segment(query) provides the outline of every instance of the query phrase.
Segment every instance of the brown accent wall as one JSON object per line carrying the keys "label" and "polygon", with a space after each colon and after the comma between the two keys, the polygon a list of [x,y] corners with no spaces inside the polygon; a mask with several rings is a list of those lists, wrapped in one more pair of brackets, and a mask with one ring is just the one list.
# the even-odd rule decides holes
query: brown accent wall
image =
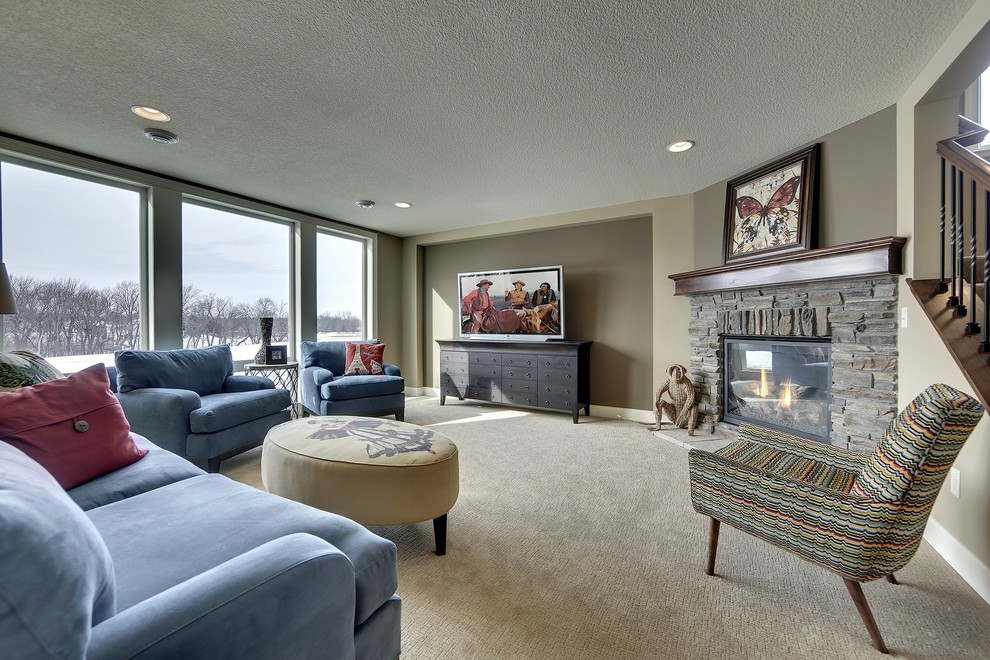
{"label": "brown accent wall", "polygon": [[[822,146],[820,162],[818,233],[818,247],[827,247],[896,234],[896,108],[892,106],[809,143],[821,142]],[[721,265],[727,179],[695,193],[694,237],[696,270]],[[768,162],[798,149],[781,152]],[[752,170],[764,163],[754,163]]]}
{"label": "brown accent wall", "polygon": [[446,319],[447,323],[427,324],[424,334],[424,384],[438,388],[438,370],[435,360],[435,339],[457,337],[458,299],[456,288],[457,272],[562,264],[564,268],[564,294],[567,299],[565,337],[575,340],[594,340],[591,353],[591,403],[595,405],[648,410],[652,408],[653,389],[652,314],[652,221],[649,217],[623,220],[434,245],[424,248],[424,319]]}

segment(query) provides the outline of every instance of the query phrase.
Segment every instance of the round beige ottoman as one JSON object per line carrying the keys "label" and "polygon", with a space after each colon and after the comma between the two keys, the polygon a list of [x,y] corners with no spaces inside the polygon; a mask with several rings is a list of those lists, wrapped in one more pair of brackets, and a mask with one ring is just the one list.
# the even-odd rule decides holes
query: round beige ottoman
{"label": "round beige ottoman", "polygon": [[342,515],[365,525],[394,525],[433,520],[437,555],[445,555],[447,514],[457,500],[459,489],[458,451],[453,442],[431,429],[389,419],[347,416],[317,416],[297,419],[272,427],[264,441],[261,464],[262,481],[268,491],[321,509]]}

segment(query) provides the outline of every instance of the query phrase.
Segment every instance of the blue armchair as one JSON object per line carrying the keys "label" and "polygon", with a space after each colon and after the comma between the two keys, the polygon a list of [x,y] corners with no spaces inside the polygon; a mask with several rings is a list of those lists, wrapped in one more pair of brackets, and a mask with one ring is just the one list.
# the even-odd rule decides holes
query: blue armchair
{"label": "blue armchair", "polygon": [[146,436],[157,445],[188,459],[211,472],[218,472],[221,460],[261,444],[270,428],[290,419],[291,395],[286,389],[276,389],[272,381],[264,377],[233,375],[233,362],[229,345],[204,348],[163,351],[118,351],[115,355],[116,370],[111,368],[111,383],[116,382],[117,397],[134,432]]}
{"label": "blue armchair", "polygon": [[[398,367],[393,364],[383,364],[384,375],[345,375],[346,341],[307,341],[301,343],[301,395],[303,408],[312,415],[349,415],[378,416],[394,414],[397,421],[404,420],[404,380]],[[376,338],[362,343],[379,343]]]}

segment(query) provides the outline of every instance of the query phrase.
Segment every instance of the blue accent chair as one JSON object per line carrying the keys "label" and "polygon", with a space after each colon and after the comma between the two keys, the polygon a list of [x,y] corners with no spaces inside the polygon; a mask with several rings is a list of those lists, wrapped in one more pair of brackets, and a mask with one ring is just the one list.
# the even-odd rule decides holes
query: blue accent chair
{"label": "blue accent chair", "polygon": [[223,345],[205,348],[162,351],[119,351],[115,353],[115,369],[110,369],[111,383],[116,382],[116,393],[133,431],[147,437],[157,445],[189,460],[210,472],[218,472],[221,460],[261,444],[269,429],[290,419],[291,394],[285,389],[276,389],[272,380],[258,376],[233,375],[233,363],[230,347]]}
{"label": "blue accent chair", "polygon": [[[300,376],[302,405],[306,412],[316,415],[341,415],[380,416],[394,414],[397,421],[404,420],[404,380],[398,367],[387,363],[383,365],[384,375],[345,375],[346,341],[304,341],[300,347],[302,372]],[[361,343],[381,343],[376,339],[372,339]]]}

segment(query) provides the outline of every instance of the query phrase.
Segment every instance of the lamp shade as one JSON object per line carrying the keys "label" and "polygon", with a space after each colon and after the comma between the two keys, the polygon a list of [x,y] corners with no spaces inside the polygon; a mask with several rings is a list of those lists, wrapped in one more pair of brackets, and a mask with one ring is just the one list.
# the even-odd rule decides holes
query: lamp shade
{"label": "lamp shade", "polygon": [[0,314],[16,314],[17,310],[14,295],[5,264],[0,261]]}

